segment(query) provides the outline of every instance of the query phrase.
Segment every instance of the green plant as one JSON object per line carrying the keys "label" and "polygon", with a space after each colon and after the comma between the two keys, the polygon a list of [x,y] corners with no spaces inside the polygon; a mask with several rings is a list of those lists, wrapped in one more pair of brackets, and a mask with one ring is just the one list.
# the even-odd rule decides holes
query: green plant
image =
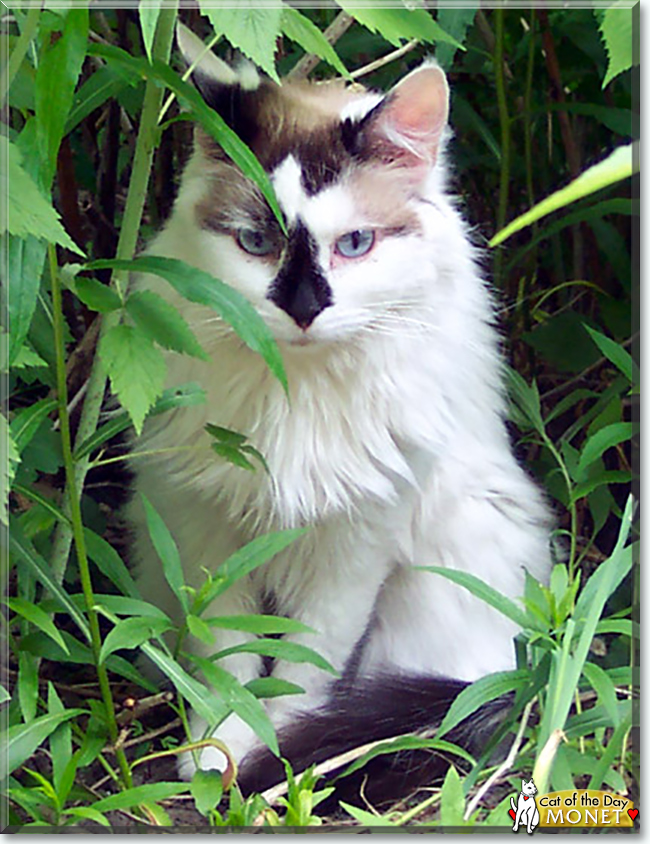
{"label": "green plant", "polygon": [[[1,516],[10,529],[3,636],[8,644],[11,695],[1,686],[8,757],[3,776],[14,825],[114,824],[113,812],[127,813],[142,824],[173,824],[173,798],[190,792],[200,815],[216,826],[313,825],[320,821],[315,776],[292,777],[281,809],[269,808],[258,794],[243,801],[232,778],[199,771],[192,782],[136,782],[144,769],[215,740],[188,741],[186,701],[213,726],[234,709],[274,749],[276,740],[259,698],[300,691],[269,677],[242,687],[215,661],[182,658],[188,636],[211,642],[214,630],[229,624],[254,634],[257,653],[329,667],[316,653],[271,637],[299,629],[295,621],[264,616],[230,619],[205,617],[208,601],[245,573],[266,562],[299,533],[265,535],[239,552],[195,591],[186,587],[173,538],[152,507],[145,503],[150,530],[167,580],[184,610],[179,624],[142,598],[117,549],[110,544],[113,503],[96,499],[99,486],[125,459],[113,439],[151,416],[204,401],[200,386],[186,383],[165,392],[162,347],[201,358],[203,351],[186,324],[160,298],[128,291],[129,272],[148,271],[225,318],[286,388],[284,366],[269,331],[248,303],[225,285],[176,261],[134,255],[169,204],[169,172],[179,168],[188,120],[199,121],[260,186],[280,217],[269,182],[253,155],[169,64],[175,23],[180,17],[217,42],[217,51],[237,46],[272,77],[296,71],[308,52],[321,60],[317,76],[348,75],[362,64],[371,83],[385,88],[432,49],[452,80],[455,159],[470,218],[489,233],[513,362],[509,377],[513,420],[522,433],[520,449],[557,504],[566,560],[557,565],[549,586],[531,581],[523,605],[512,604],[473,580],[463,584],[517,620],[523,630],[518,671],[480,681],[459,698],[430,747],[451,751],[443,736],[453,722],[502,692],[515,694],[510,732],[536,695],[541,721],[525,727],[512,766],[560,788],[584,781],[620,790],[635,787],[636,765],[630,737],[637,631],[632,608],[639,593],[628,571],[635,546],[624,545],[631,514],[626,495],[633,478],[637,369],[628,350],[634,341],[630,219],[637,209],[628,178],[635,172],[632,118],[632,9],[553,10],[373,9],[217,9],[200,4],[204,16],[171,6],[133,10],[62,8],[33,2],[11,6],[1,25],[7,48],[0,89],[5,98],[0,149],[9,214],[1,220],[5,321],[0,347],[9,403],[0,419],[3,491]],[[487,761],[464,759],[469,776],[450,769],[441,792],[404,812],[384,816],[350,809],[358,823],[412,824],[435,806],[444,825],[497,823],[503,809],[472,805],[473,795],[493,772]],[[162,703],[185,730],[141,745],[121,701],[124,680],[156,692],[130,659],[137,648],[166,670],[176,693]],[[208,425],[215,455],[248,470],[265,471],[264,458],[238,433]],[[99,416],[108,382],[124,410],[106,419]],[[71,693],[62,679],[77,674],[82,680]],[[322,34],[329,26],[339,35],[334,47]],[[222,789],[228,793],[229,809],[219,808]],[[116,793],[95,784],[105,775]],[[555,744],[560,729],[568,742]]]}

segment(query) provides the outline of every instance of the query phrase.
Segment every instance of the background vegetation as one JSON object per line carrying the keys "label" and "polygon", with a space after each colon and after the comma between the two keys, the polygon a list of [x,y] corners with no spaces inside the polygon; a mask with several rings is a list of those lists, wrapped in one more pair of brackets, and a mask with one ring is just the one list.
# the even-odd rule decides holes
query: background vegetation
{"label": "background vegetation", "polygon": [[[219,282],[172,261],[132,259],[169,212],[194,121],[199,120],[274,200],[257,162],[188,84],[172,48],[177,17],[229,57],[237,47],[270,75],[353,76],[383,90],[432,52],[448,73],[452,90],[453,180],[495,283],[509,362],[513,431],[522,458],[553,498],[566,559],[556,566],[549,586],[529,580],[526,597],[517,605],[470,577],[454,577],[521,624],[518,669],[480,680],[457,700],[436,739],[442,749],[446,731],[485,701],[510,691],[514,696],[513,715],[501,734],[512,751],[498,770],[486,758],[461,760],[426,798],[379,811],[347,807],[347,822],[361,824],[507,825],[506,796],[532,771],[540,791],[590,785],[636,796],[638,764],[634,715],[638,584],[631,499],[638,373],[631,354],[636,340],[633,246],[638,208],[631,141],[638,134],[632,9],[503,9],[325,8],[185,8],[144,2],[134,9],[59,7],[32,1],[3,10],[2,121],[4,325],[2,357],[6,403],[2,424],[3,521],[10,526],[4,558],[3,678],[5,822],[17,825],[167,825],[171,823],[305,825],[320,823],[318,804],[326,794],[313,776],[289,780],[288,791],[241,800],[233,773],[199,772],[191,783],[178,782],[172,760],[182,744],[186,702],[215,724],[234,708],[272,748],[276,740],[258,698],[292,691],[268,679],[242,687],[215,663],[178,661],[186,636],[210,640],[220,621],[202,616],[209,598],[293,540],[291,532],[261,538],[229,560],[225,577],[210,578],[197,594],[185,589],[174,541],[151,506],[148,520],[164,572],[187,613],[173,651],[160,638],[172,622],[139,594],[126,565],[118,511],[127,487],[120,434],[133,425],[140,432],[145,416],[203,400],[198,384],[165,393],[161,346],[187,354],[203,354],[184,322],[156,299],[128,294],[128,270],[143,264],[191,297],[219,311],[284,381],[281,357],[263,323],[245,301]],[[260,652],[320,663],[317,653],[297,653],[269,635],[287,632],[292,622],[252,619]],[[213,427],[215,459],[230,459],[250,471],[259,457],[240,436]],[[169,675],[175,691],[161,693],[142,678],[132,661],[139,647]],[[125,412],[100,416],[108,382]],[[213,686],[208,691],[195,675],[200,668]],[[504,226],[532,209],[532,214],[504,232]]]}

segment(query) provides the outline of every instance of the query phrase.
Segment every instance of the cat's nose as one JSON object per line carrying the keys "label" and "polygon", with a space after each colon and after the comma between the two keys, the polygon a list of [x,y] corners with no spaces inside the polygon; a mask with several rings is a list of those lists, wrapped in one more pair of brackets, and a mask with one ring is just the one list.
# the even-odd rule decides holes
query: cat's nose
{"label": "cat's nose", "polygon": [[299,327],[304,330],[308,329],[319,314],[327,307],[317,295],[313,286],[308,282],[303,282],[298,284],[291,301],[287,303],[284,309]]}

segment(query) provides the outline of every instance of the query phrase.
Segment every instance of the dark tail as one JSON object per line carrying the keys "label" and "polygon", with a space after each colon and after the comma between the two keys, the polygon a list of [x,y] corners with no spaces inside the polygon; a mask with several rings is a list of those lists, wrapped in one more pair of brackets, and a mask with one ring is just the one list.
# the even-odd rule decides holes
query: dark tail
{"label": "dark tail", "polygon": [[[291,729],[279,734],[281,755],[290,761],[294,773],[299,774],[311,765],[321,763],[360,746],[410,733],[429,738],[435,738],[435,731],[458,694],[469,684],[461,681],[425,676],[386,676],[367,680],[335,684],[328,705],[310,715],[303,715]],[[361,786],[366,799],[375,806],[404,797],[419,787],[430,785],[444,776],[454,756],[436,749],[423,748],[403,750],[376,756],[361,769],[347,776],[340,776],[351,763],[346,762],[326,776],[325,785],[336,785],[335,799],[358,804]],[[500,698],[484,706],[444,736],[445,740],[461,747],[473,755],[479,754],[500,725],[512,702],[510,698]],[[240,772],[239,783],[244,793],[260,792],[286,779],[283,764],[266,749],[251,754],[245,759]]]}

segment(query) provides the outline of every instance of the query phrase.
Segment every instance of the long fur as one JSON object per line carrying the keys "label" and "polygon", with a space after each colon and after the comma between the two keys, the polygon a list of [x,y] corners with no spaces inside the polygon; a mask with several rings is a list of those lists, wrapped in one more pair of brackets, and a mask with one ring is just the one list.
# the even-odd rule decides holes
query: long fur
{"label": "long fur", "polygon": [[[386,97],[340,86],[276,85],[264,81],[255,91],[199,73],[196,84],[256,153],[269,173],[290,230],[287,242],[258,190],[200,130],[170,221],[150,246],[149,253],[181,259],[233,285],[253,303],[277,339],[287,370],[290,401],[265,365],[212,310],[186,301],[156,277],[138,277],[135,286],[162,294],[185,317],[211,358],[206,362],[168,353],[168,386],[198,380],[206,390],[207,403],[150,419],[138,447],[162,454],[134,462],[135,489],[149,496],[177,540],[189,586],[196,587],[242,544],[267,531],[306,526],[306,534],[212,603],[205,617],[259,612],[270,595],[278,613],[298,619],[317,631],[287,637],[317,650],[365,696],[378,676],[448,677],[464,682],[514,666],[513,623],[451,581],[413,567],[435,565],[472,573],[515,600],[523,593],[525,568],[542,581],[549,571],[549,516],[542,497],[512,456],[504,424],[505,405],[492,299],[481,277],[465,225],[447,191],[443,142],[448,90],[441,70],[430,64],[410,75]],[[309,664],[278,661],[272,675],[301,685],[306,694],[270,699],[265,706],[275,725],[286,732],[322,705],[335,722],[362,736],[366,720],[345,709],[324,672]],[[164,610],[179,619],[178,605],[164,583],[136,495],[130,508],[140,580]],[[251,473],[215,458],[203,426],[209,422],[241,432],[265,457],[271,474]],[[258,743],[251,729],[233,714],[216,732],[241,760]],[[360,229],[374,231],[374,245],[365,256],[348,260],[335,247],[341,235]],[[244,684],[264,670],[260,656],[242,652],[221,662]],[[247,253],[237,240],[242,228],[261,232],[274,243],[271,253],[260,257]],[[203,656],[254,638],[236,630],[219,630],[213,649],[193,639],[191,648]],[[433,716],[455,682],[424,678],[424,688],[433,694]],[[223,767],[223,754],[207,749],[200,761],[202,767]],[[200,736],[207,725],[193,717],[193,732]],[[405,681],[417,708],[417,686]],[[192,774],[191,759],[182,772]]]}

